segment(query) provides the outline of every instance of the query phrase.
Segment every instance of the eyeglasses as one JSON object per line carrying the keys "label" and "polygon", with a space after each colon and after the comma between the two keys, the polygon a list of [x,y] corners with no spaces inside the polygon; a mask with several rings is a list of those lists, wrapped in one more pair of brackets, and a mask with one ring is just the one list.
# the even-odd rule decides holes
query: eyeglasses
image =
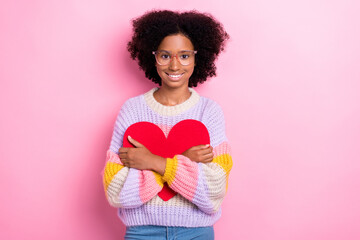
{"label": "eyeglasses", "polygon": [[175,55],[178,61],[181,65],[186,66],[191,64],[194,63],[195,59],[195,55],[197,52],[198,51],[191,50],[187,50],[181,51],[174,55],[170,52],[163,50],[159,50],[161,51],[153,51],[152,54],[154,54],[156,59],[156,62],[160,65],[169,65],[172,60]]}

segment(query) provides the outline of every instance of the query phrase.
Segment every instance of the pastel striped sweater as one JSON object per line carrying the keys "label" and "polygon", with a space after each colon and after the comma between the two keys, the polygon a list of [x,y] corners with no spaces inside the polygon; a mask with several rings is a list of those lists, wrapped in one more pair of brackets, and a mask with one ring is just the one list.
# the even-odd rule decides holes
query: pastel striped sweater
{"label": "pastel striped sweater", "polygon": [[[195,227],[211,226],[220,218],[221,212],[220,206],[225,196],[227,188],[229,173],[232,167],[232,161],[229,144],[225,135],[225,125],[222,111],[218,104],[208,98],[200,97],[194,89],[190,88],[191,96],[184,102],[175,106],[165,106],[159,103],[154,99],[153,95],[155,88],[146,93],[126,101],[120,111],[116,121],[110,147],[107,153],[107,157],[103,175],[103,182],[107,199],[111,206],[118,208],[118,215],[126,226],[149,225]],[[202,122],[208,130],[210,137],[210,144],[213,148],[214,158],[212,162],[204,164],[194,162],[182,155],[177,155],[172,158],[167,158],[164,176],[149,170],[139,170],[123,166],[118,155],[118,150],[122,145],[124,132],[132,124],[143,121],[154,123],[163,131],[166,137],[174,124],[186,119],[193,119]],[[165,181],[170,188],[176,191],[177,195],[167,201],[163,201],[157,194],[161,191]]]}

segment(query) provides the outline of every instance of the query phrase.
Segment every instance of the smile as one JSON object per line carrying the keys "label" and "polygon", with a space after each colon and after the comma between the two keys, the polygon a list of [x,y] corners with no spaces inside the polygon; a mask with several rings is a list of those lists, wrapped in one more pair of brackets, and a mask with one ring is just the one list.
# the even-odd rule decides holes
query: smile
{"label": "smile", "polygon": [[184,74],[185,73],[179,74],[174,75],[176,74],[171,74],[165,73],[173,80],[177,80],[181,78]]}

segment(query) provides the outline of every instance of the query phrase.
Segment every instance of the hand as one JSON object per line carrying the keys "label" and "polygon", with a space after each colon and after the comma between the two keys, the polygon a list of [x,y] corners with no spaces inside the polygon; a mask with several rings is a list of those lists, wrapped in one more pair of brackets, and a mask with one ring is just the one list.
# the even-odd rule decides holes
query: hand
{"label": "hand", "polygon": [[136,148],[125,148],[123,147],[119,149],[119,155],[120,159],[124,166],[141,170],[153,170],[163,175],[166,165],[166,159],[156,155],[152,154],[145,146],[129,136],[128,137],[129,142]]}
{"label": "hand", "polygon": [[213,148],[208,144],[206,145],[200,145],[192,147],[181,154],[187,157],[194,162],[207,163],[211,162],[213,159]]}

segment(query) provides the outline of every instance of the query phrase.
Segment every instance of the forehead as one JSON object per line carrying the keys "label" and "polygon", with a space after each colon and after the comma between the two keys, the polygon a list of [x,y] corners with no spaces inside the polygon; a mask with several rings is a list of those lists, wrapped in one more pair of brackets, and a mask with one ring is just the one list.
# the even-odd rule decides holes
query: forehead
{"label": "forehead", "polygon": [[190,39],[181,34],[177,34],[175,35],[171,35],[164,38],[160,44],[158,48],[158,50],[163,50],[171,52],[174,52],[186,50],[194,50],[194,47]]}

